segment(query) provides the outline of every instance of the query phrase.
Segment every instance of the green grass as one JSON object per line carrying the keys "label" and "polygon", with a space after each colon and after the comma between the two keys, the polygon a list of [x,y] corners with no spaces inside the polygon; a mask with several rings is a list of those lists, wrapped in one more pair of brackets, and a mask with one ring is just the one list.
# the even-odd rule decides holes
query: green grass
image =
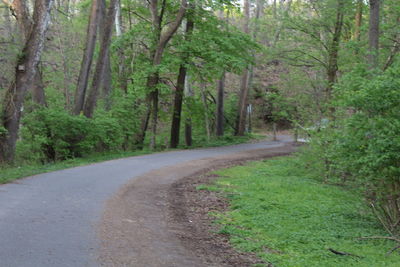
{"label": "green grass", "polygon": [[[216,172],[221,177],[210,189],[223,191],[229,199],[231,205],[230,211],[223,214],[216,214],[217,222],[221,227],[220,233],[229,234],[231,243],[240,250],[255,252],[259,257],[280,267],[313,266],[323,267],[336,266],[366,266],[371,267],[400,266],[400,255],[397,251],[386,257],[386,253],[395,245],[392,241],[384,240],[360,240],[358,237],[386,235],[380,225],[367,206],[359,193],[335,186],[323,184],[310,178],[298,167],[297,158],[289,157],[282,157],[274,159],[221,170]],[[334,255],[328,248],[353,254],[361,257]],[[197,189],[204,189],[203,185]]]}
{"label": "green grass", "polygon": [[[95,154],[80,158],[76,158],[43,165],[44,164],[33,163],[15,164],[15,166],[0,167],[0,184],[8,183],[17,179],[33,175],[69,168],[99,162],[126,157],[137,156],[162,151],[158,150],[152,151],[145,149],[144,150],[121,152],[105,153]],[[192,147],[181,146],[177,149],[183,149],[207,147],[232,145],[246,142],[264,137],[259,135],[249,135],[241,137],[227,136],[213,139],[211,141],[207,142],[200,138],[195,138],[196,141]],[[168,151],[172,149],[165,149],[163,151]]]}

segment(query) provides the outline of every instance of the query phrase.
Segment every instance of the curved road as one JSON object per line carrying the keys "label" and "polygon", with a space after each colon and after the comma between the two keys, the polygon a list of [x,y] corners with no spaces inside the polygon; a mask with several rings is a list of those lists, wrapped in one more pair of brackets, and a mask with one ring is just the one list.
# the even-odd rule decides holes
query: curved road
{"label": "curved road", "polygon": [[15,183],[0,186],[0,267],[25,267],[68,266],[72,267],[87,266],[101,266],[96,260],[100,244],[96,234],[96,227],[101,217],[105,202],[123,185],[150,171],[169,166],[202,158],[228,155],[244,151],[266,148],[274,148],[283,146],[290,140],[287,136],[284,141],[274,142],[264,142],[224,147],[168,152],[120,159],[33,176],[20,180]]}

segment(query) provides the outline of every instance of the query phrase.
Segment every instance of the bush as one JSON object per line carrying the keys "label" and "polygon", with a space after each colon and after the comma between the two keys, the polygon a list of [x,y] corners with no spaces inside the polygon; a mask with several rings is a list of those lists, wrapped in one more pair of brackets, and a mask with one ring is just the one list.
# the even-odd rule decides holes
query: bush
{"label": "bush", "polygon": [[102,114],[94,119],[89,119],[83,116],[74,116],[62,109],[52,109],[42,108],[25,115],[23,121],[21,129],[21,139],[17,145],[17,158],[24,161],[37,161],[44,162],[60,160],[76,157],[80,157],[94,152],[119,149],[123,140],[121,131],[117,121],[106,114]]}
{"label": "bush", "polygon": [[336,115],[336,121],[331,125],[315,136],[311,146],[327,168],[324,173],[329,174],[331,178],[340,178],[346,183],[349,178],[365,191],[365,195],[384,225],[386,230],[393,235],[400,235],[400,218],[400,157],[400,68],[395,66],[381,74],[373,76],[367,71],[359,70],[344,77],[337,88],[339,108]]}

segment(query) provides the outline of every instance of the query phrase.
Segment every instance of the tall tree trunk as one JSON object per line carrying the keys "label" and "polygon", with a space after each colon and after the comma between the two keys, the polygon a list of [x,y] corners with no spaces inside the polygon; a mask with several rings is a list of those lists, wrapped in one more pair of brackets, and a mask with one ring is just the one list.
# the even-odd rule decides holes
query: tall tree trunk
{"label": "tall tree trunk", "polygon": [[86,91],[88,83],[90,71],[92,63],[94,51],[96,45],[97,31],[97,27],[99,20],[99,16],[100,6],[99,0],[92,0],[92,5],[87,29],[86,44],[82,60],[77,86],[75,94],[75,102],[74,107],[73,114],[78,115],[83,111],[85,100]]}
{"label": "tall tree trunk", "polygon": [[[103,75],[101,79],[102,95],[105,101],[105,109],[108,110],[111,108],[111,100],[110,96],[112,89],[111,65],[110,56],[110,52],[108,49],[104,63],[104,71]],[[99,27],[99,31],[101,34],[101,40],[105,39],[104,38],[105,31],[105,27],[107,23],[106,4],[106,0],[101,0],[101,22]],[[119,1],[117,0],[116,7],[114,22],[117,18],[117,13],[119,6]]]}
{"label": "tall tree trunk", "polygon": [[[63,44],[61,27],[62,27],[61,23],[59,22],[60,23],[56,23],[55,29],[57,32],[58,49],[62,59],[63,77],[63,93],[65,101],[65,109],[68,110],[71,108],[71,103],[70,86],[70,72],[68,66],[68,60],[65,51],[66,48],[64,44]],[[69,9],[69,5],[68,3],[68,7]]]}
{"label": "tall tree trunk", "polygon": [[[185,121],[185,142],[188,147],[192,146],[192,119],[190,114],[188,115]],[[190,77],[186,76],[185,85],[185,94],[189,97],[193,97],[194,95],[190,82],[189,78]]]}
{"label": "tall tree trunk", "polygon": [[[126,66],[126,57],[124,53],[124,49],[123,48],[119,48],[117,53],[120,61],[120,63],[118,67],[118,71],[119,83],[120,87],[125,94],[127,94],[128,90],[128,80],[126,70],[128,69]],[[121,5],[121,1],[118,1],[117,6],[115,21],[116,31],[116,35],[117,37],[121,37],[123,32],[122,22]]]}
{"label": "tall tree trunk", "polygon": [[42,74],[40,69],[37,65],[33,84],[32,97],[33,102],[41,106],[47,106],[45,94],[44,90],[44,86],[42,78]]}
{"label": "tall tree trunk", "polygon": [[224,134],[224,98],[225,78],[225,72],[224,70],[218,82],[217,100],[216,117],[216,135],[219,136],[223,136]]}
{"label": "tall tree trunk", "polygon": [[96,105],[100,87],[102,83],[102,80],[104,73],[108,53],[110,48],[112,32],[114,24],[116,9],[117,0],[111,0],[109,8],[107,14],[106,24],[104,27],[104,33],[102,37],[100,50],[98,59],[96,65],[95,71],[93,77],[93,81],[87,99],[85,103],[84,111],[84,115],[89,118],[93,117],[93,113]]}
{"label": "tall tree trunk", "polygon": [[171,148],[175,148],[179,145],[180,127],[181,114],[183,98],[186,74],[187,70],[184,64],[180,64],[179,72],[177,80],[177,84],[175,93],[174,104],[172,120],[171,129],[171,133],[170,146]]}
{"label": "tall tree trunk", "polygon": [[[238,110],[236,126],[236,131],[235,135],[243,136],[245,132],[245,128],[247,113],[247,101],[249,88],[248,84],[249,78],[249,71],[247,67],[243,73],[241,79],[240,93],[239,96]],[[250,3],[249,0],[244,0],[244,14],[245,18],[243,27],[243,31],[247,34],[249,34],[250,7]]]}
{"label": "tall tree trunk", "polygon": [[328,55],[327,75],[328,84],[326,88],[326,97],[328,101],[331,97],[333,86],[337,79],[338,63],[338,56],[341,34],[343,26],[344,10],[344,0],[338,0],[335,26],[333,35],[331,43],[329,48]]}
{"label": "tall tree trunk", "polygon": [[369,30],[369,47],[368,62],[371,68],[377,68],[378,66],[378,62],[379,40],[379,22],[380,4],[380,0],[370,0],[370,9]]}
{"label": "tall tree trunk", "polygon": [[53,1],[51,0],[36,0],[34,6],[33,23],[30,34],[25,43],[15,69],[15,82],[10,86],[5,95],[2,116],[2,124],[7,133],[0,133],[0,163],[12,162],[14,158],[16,141],[18,137],[18,133],[21,115],[21,109],[23,105],[25,95],[28,89],[33,86],[37,68],[44,46],[45,36],[50,19],[50,12]]}
{"label": "tall tree trunk", "polygon": [[[216,126],[215,124],[216,130],[216,136],[223,136],[224,134],[224,126],[225,122],[224,113],[224,96],[225,86],[226,72],[224,69],[223,71],[220,78],[217,83],[217,91],[216,112]],[[222,10],[219,14],[219,19],[224,20],[224,13]],[[228,13],[225,19],[227,25],[229,22],[229,18]]]}
{"label": "tall tree trunk", "polygon": [[[188,62],[188,54],[184,55],[182,64],[180,65],[177,83],[174,100],[174,106],[172,116],[171,132],[170,147],[175,148],[179,145],[180,130],[181,114],[184,89],[187,70],[186,66]],[[186,22],[185,37],[185,41],[189,41],[192,30],[193,32],[194,24],[193,19],[189,17]]]}
{"label": "tall tree trunk", "polygon": [[205,81],[202,81],[201,86],[200,84],[202,103],[203,101],[204,112],[205,126],[207,138],[207,141],[210,141],[211,137],[211,129],[209,119],[209,110],[207,102],[207,96],[206,85]]}
{"label": "tall tree trunk", "polygon": [[354,28],[354,32],[353,39],[357,41],[360,41],[360,31],[362,23],[363,5],[364,5],[363,0],[358,0],[357,3],[355,18]]}
{"label": "tall tree trunk", "polygon": [[[28,6],[25,0],[14,0],[10,7],[13,11],[16,17],[18,26],[23,37],[24,43],[28,39],[30,34],[33,22],[29,12]],[[44,85],[42,81],[42,77],[41,72],[39,68],[39,63],[36,67],[34,81],[32,88],[32,98],[33,102],[42,106],[45,106],[46,104],[44,89]]]}

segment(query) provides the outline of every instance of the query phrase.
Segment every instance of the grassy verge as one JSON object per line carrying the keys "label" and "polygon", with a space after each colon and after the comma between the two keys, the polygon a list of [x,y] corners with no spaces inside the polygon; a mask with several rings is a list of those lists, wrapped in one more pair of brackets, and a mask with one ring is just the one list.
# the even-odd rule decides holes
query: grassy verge
{"label": "grassy verge", "polygon": [[[34,163],[16,164],[15,166],[7,167],[0,167],[0,184],[7,183],[20,178],[29,176],[73,167],[80,166],[103,161],[127,157],[143,155],[160,151],[162,150],[152,151],[148,150],[144,150],[132,151],[95,154],[80,158],[76,158],[43,165],[43,164]],[[191,148],[209,147],[233,145],[236,144],[249,142],[249,141],[262,138],[260,135],[250,135],[242,137],[237,137],[227,136],[211,140],[212,141],[207,142],[201,139],[196,141]],[[178,149],[185,149],[189,147],[182,146]],[[162,151],[167,151],[171,149],[166,149]]]}
{"label": "grassy verge", "polygon": [[[216,214],[217,222],[221,227],[221,233],[229,234],[231,243],[240,250],[253,252],[266,261],[280,267],[313,266],[323,267],[336,266],[366,266],[370,267],[399,266],[400,255],[397,251],[387,256],[386,254],[395,244],[391,241],[378,239],[370,240],[360,240],[359,237],[372,236],[383,236],[385,233],[362,199],[359,193],[335,186],[323,184],[308,177],[298,166],[294,157],[283,157],[217,171],[216,173],[222,177],[213,185],[205,187],[210,190],[222,190],[227,196],[232,208],[224,214]],[[349,253],[347,255],[339,255],[332,253],[330,249],[341,252]]]}

